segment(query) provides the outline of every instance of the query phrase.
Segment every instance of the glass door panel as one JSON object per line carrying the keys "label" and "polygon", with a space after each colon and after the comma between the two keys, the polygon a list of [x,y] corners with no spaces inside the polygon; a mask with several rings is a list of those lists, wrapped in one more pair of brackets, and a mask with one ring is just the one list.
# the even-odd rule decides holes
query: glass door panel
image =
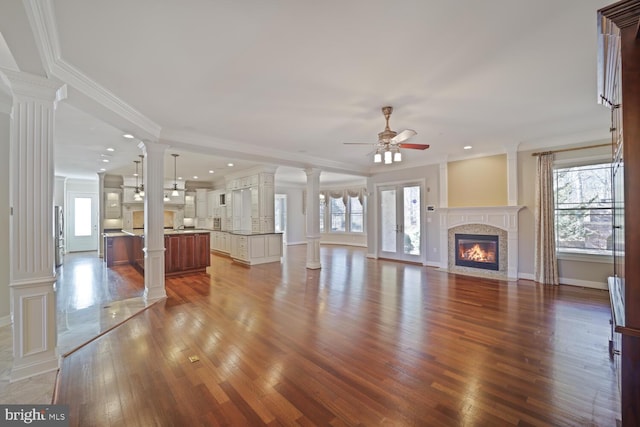
{"label": "glass door panel", "polygon": [[98,212],[97,195],[90,193],[73,193],[72,191],[69,195],[69,215],[67,216],[68,222],[67,250],[70,252],[83,251],[92,251],[98,249]]}
{"label": "glass door panel", "polygon": [[397,224],[396,215],[397,211],[396,206],[396,190],[395,189],[383,189],[380,191],[381,211],[381,230],[380,234],[381,238],[381,250],[384,252],[395,253],[397,249]]}
{"label": "glass door panel", "polygon": [[383,186],[379,188],[378,194],[380,218],[379,231],[380,240],[379,253],[380,257],[413,262],[421,262],[422,250],[422,231],[421,186],[417,184],[400,184],[391,186]]}

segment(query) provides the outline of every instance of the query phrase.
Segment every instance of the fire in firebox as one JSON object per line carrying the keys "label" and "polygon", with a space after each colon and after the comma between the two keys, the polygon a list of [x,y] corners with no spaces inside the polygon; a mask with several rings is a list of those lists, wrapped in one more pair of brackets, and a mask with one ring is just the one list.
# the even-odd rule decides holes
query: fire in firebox
{"label": "fire in firebox", "polygon": [[499,270],[498,259],[498,236],[488,235],[456,234],[455,237],[456,248],[455,265],[492,270]]}
{"label": "fire in firebox", "polygon": [[461,253],[460,255],[461,259],[465,260],[469,260],[479,262],[495,262],[495,251],[491,248],[486,249],[480,243],[475,243],[472,247],[468,248],[463,244],[460,245],[459,249]]}

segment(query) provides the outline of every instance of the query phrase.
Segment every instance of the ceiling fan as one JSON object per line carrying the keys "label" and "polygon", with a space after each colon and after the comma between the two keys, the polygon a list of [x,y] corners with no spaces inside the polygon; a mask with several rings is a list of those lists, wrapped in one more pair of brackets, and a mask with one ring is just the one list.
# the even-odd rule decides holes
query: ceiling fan
{"label": "ceiling fan", "polygon": [[404,130],[398,133],[390,129],[389,124],[389,119],[394,107],[390,106],[383,106],[382,112],[386,120],[386,125],[384,130],[378,134],[378,143],[372,143],[346,142],[343,144],[362,145],[376,145],[374,157],[374,163],[381,163],[384,155],[384,163],[387,164],[401,161],[401,157],[400,148],[424,150],[430,147],[426,144],[421,144],[405,143],[405,141],[418,133],[416,131],[409,129]]}

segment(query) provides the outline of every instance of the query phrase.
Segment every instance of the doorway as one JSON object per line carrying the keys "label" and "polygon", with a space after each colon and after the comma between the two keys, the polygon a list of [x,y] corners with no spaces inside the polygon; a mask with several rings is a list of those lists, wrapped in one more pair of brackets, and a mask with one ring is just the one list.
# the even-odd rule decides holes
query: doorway
{"label": "doorway", "polygon": [[286,237],[287,237],[286,231],[287,215],[287,194],[275,194],[275,233],[283,233],[282,240],[285,247],[287,243]]}
{"label": "doorway", "polygon": [[98,211],[97,194],[93,193],[82,193],[70,192],[68,201],[67,230],[67,252],[94,251],[98,249]]}
{"label": "doorway", "polygon": [[379,257],[402,261],[417,262],[422,262],[423,256],[423,248],[422,200],[422,186],[418,183],[402,183],[404,184],[386,185],[378,187],[379,223],[379,246],[378,253]]}

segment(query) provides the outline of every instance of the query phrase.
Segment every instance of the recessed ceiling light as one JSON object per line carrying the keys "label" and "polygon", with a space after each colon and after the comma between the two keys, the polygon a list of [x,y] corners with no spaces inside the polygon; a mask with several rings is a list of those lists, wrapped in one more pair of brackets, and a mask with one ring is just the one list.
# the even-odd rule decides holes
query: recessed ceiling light
{"label": "recessed ceiling light", "polygon": [[198,179],[198,176],[193,176],[193,179]]}
{"label": "recessed ceiling light", "polygon": [[123,137],[127,139],[132,139],[135,137],[131,134],[124,134]]}
{"label": "recessed ceiling light", "polygon": [[109,146],[106,150],[110,152],[114,152],[115,150],[114,148],[110,147]]}
{"label": "recessed ceiling light", "polygon": [[102,162],[107,163],[109,163],[110,160],[105,158],[106,159],[102,159]]}
{"label": "recessed ceiling light", "polygon": [[213,174],[214,172],[214,170],[209,170],[209,172],[208,170],[209,174]]}
{"label": "recessed ceiling light", "polygon": [[136,177],[140,175],[138,173],[134,173],[133,176]]}
{"label": "recessed ceiling light", "polygon": [[462,147],[466,150],[468,150],[472,148],[472,146],[469,145]]}
{"label": "recessed ceiling light", "polygon": [[230,162],[230,163],[227,164],[228,167],[233,167],[234,165],[234,164]]}
{"label": "recessed ceiling light", "polygon": [[176,179],[181,180],[184,178],[180,176]]}

